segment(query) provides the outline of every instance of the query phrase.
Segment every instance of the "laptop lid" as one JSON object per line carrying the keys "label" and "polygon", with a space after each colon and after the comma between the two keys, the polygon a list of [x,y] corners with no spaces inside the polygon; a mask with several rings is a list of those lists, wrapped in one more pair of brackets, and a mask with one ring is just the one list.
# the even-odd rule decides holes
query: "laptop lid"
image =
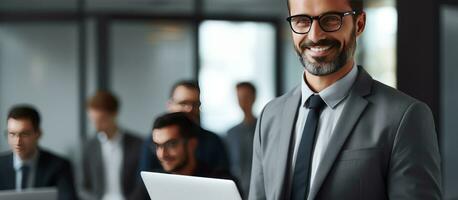
{"label": "laptop lid", "polygon": [[148,172],[141,172],[141,176],[149,195],[152,200],[184,200],[182,199],[191,200],[242,200],[235,184],[232,180],[218,179],[198,177],[168,174]]}
{"label": "laptop lid", "polygon": [[10,190],[0,191],[0,199],[15,200],[57,200],[57,189],[55,188],[35,188],[33,189],[21,191],[19,192],[14,190]]}

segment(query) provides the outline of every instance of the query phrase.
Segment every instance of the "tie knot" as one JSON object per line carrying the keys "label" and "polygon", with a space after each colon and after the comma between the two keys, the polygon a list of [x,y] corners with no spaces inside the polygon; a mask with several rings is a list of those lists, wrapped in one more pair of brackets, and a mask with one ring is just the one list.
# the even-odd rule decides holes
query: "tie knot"
{"label": "tie knot", "polygon": [[313,95],[309,97],[309,98],[306,102],[306,107],[310,109],[316,110],[320,110],[324,107],[325,103],[322,98],[318,95]]}

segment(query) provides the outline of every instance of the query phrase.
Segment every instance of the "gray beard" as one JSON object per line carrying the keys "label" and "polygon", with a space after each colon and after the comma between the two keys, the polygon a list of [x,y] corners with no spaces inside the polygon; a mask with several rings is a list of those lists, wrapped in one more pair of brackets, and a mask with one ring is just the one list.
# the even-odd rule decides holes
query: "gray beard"
{"label": "gray beard", "polygon": [[353,35],[352,34],[353,40],[348,44],[351,46],[345,47],[345,45],[342,51],[341,51],[337,57],[337,58],[330,62],[326,62],[321,58],[313,58],[315,59],[317,63],[313,63],[308,60],[307,60],[306,56],[301,54],[299,50],[295,49],[299,57],[299,59],[306,71],[313,75],[318,76],[325,76],[336,72],[340,70],[346,64],[349,59],[353,58],[356,48],[357,45],[356,40],[356,34],[354,30]]}
{"label": "gray beard", "polygon": [[316,76],[325,76],[336,72],[340,70],[346,63],[347,62],[350,55],[344,51],[338,55],[337,59],[334,60],[330,62],[322,62],[318,61],[320,60],[319,58],[315,58],[318,62],[319,63],[314,63],[310,62],[303,56],[299,54],[299,59],[301,63],[308,72]]}

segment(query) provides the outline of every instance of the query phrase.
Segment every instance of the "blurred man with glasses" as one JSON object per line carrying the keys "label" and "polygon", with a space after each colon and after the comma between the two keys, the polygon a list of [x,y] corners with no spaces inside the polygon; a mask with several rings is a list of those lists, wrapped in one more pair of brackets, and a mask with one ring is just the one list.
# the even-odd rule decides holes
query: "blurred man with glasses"
{"label": "blurred man with glasses", "polygon": [[7,127],[6,136],[12,152],[0,156],[0,190],[11,190],[22,191],[35,188],[52,187],[56,187],[58,191],[58,200],[72,200],[76,199],[76,195],[72,168],[70,162],[39,147],[38,143],[42,135],[40,124],[41,119],[37,110],[31,106],[25,105],[19,105],[13,107],[9,112],[7,119]]}
{"label": "blurred man with glasses", "polygon": [[441,199],[441,162],[434,122],[431,112],[427,105],[411,97],[372,79],[362,66],[356,64],[354,56],[357,44],[357,39],[363,32],[366,25],[366,14],[363,9],[363,0],[287,0],[289,12],[288,22],[292,30],[292,37],[295,49],[304,68],[299,86],[267,104],[259,118],[255,134],[252,173],[249,200],[267,199],[272,200],[289,199],[293,200],[318,199],[369,199],[374,200],[397,199]]}
{"label": "blurred man with glasses", "polygon": [[[211,167],[207,164],[199,160],[196,156],[196,151],[200,142],[199,139],[200,129],[198,125],[190,119],[187,113],[181,112],[174,113],[169,113],[158,117],[154,122],[152,132],[152,141],[155,146],[154,154],[156,155],[160,163],[161,168],[155,171],[160,172],[181,175],[205,177],[209,178],[234,179],[228,170]],[[141,197],[137,197],[137,199],[145,199],[146,191],[143,191],[145,196]]]}
{"label": "blurred man with glasses", "polygon": [[196,157],[194,153],[197,147],[198,143],[197,137],[198,133],[198,129],[190,119],[183,113],[173,113],[164,115],[156,119],[153,126],[152,135],[152,140],[156,147],[155,149],[155,153],[164,171],[168,173],[184,175],[193,175],[199,172],[196,171],[198,165]]}
{"label": "blurred man with glasses", "polygon": [[186,113],[179,112],[177,113],[171,113],[163,115],[157,118],[154,123],[152,133],[152,142],[156,145],[155,153],[162,167],[163,172],[174,174],[196,176],[215,178],[231,178],[231,177],[227,170],[222,170],[210,167],[205,163],[199,161],[196,157],[195,152],[199,142],[198,138],[199,132],[199,127],[194,122],[190,120]]}

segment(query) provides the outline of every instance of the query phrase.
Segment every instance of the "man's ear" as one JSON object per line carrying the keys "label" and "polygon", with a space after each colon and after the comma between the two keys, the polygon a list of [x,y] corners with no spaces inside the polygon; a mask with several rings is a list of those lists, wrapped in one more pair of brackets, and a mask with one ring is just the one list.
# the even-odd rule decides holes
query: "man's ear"
{"label": "man's ear", "polygon": [[362,12],[357,16],[356,23],[356,36],[360,36],[363,32],[365,30],[366,22],[366,13],[364,11],[360,11]]}

